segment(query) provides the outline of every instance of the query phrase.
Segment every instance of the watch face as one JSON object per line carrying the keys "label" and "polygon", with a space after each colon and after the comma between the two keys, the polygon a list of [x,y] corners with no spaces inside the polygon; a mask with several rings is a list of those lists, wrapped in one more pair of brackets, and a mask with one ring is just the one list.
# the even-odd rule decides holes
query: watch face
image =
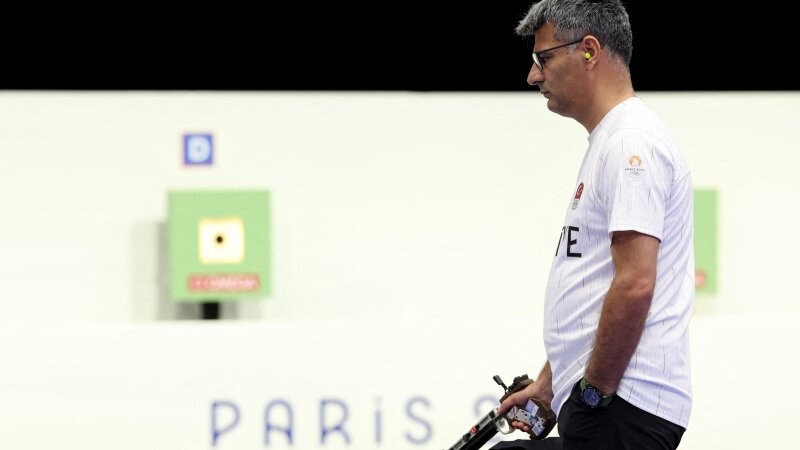
{"label": "watch face", "polygon": [[592,408],[596,407],[600,403],[601,399],[599,394],[593,387],[587,386],[582,393],[582,398],[585,403]]}

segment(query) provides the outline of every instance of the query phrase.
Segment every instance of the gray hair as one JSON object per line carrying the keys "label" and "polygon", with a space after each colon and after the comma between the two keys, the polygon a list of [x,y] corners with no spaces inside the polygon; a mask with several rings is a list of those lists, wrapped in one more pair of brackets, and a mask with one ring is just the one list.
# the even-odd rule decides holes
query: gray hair
{"label": "gray hair", "polygon": [[621,0],[541,0],[533,4],[525,16],[519,23],[515,30],[518,35],[527,37],[534,35],[537,30],[547,22],[553,24],[555,38],[564,42],[577,40],[587,35],[594,35],[600,42],[601,46],[620,57],[627,67],[630,63],[632,55],[632,33],[628,14]]}

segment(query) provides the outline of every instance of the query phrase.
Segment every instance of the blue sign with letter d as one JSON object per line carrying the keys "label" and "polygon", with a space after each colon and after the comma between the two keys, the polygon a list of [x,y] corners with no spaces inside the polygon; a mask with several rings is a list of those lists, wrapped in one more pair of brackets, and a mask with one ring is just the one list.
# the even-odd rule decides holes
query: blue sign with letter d
{"label": "blue sign with letter d", "polygon": [[183,143],[184,165],[213,165],[213,136],[210,134],[192,134],[186,133],[183,138]]}

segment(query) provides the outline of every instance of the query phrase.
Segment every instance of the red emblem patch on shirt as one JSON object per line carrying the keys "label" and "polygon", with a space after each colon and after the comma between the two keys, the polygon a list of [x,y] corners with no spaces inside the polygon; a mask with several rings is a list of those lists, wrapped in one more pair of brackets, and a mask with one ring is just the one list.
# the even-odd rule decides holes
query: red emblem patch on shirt
{"label": "red emblem patch on shirt", "polygon": [[583,192],[584,188],[584,184],[582,181],[578,186],[575,195],[572,206],[573,211],[577,208],[578,204]]}

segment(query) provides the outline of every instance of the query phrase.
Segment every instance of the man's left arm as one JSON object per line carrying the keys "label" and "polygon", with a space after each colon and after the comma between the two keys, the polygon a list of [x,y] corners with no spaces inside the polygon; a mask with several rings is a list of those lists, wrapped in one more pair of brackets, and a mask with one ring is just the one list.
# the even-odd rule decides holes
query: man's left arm
{"label": "man's left arm", "polygon": [[615,392],[641,337],[655,288],[657,255],[660,243],[658,239],[652,236],[634,231],[618,231],[613,233],[611,247],[612,261],[615,267],[615,274],[603,304],[595,345],[586,370],[586,380],[605,394]]}

